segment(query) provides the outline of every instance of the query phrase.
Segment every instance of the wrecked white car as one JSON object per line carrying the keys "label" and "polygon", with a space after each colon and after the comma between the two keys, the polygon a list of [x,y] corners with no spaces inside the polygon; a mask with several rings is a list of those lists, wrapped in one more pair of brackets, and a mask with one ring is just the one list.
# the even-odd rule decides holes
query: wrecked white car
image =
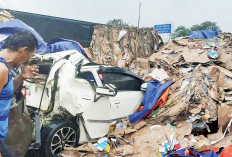
{"label": "wrecked white car", "polygon": [[35,121],[35,142],[40,140],[40,130],[41,132],[41,145],[40,147],[44,155],[48,157],[53,156],[58,156],[64,147],[75,146],[79,143],[83,143],[95,138],[102,137],[108,133],[110,125],[114,123],[119,119],[134,113],[141,103],[145,92],[141,90],[141,85],[145,82],[132,72],[116,67],[101,65],[92,62],[76,51],[64,51],[56,53],[41,55],[37,55],[32,62],[39,66],[40,74],[38,78],[24,83],[26,94],[25,102],[31,114],[36,117],[40,116],[40,120]]}

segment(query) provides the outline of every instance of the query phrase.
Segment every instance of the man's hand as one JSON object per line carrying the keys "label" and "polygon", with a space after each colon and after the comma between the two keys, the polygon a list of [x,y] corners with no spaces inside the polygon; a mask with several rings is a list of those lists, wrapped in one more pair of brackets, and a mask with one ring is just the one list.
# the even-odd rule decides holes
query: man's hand
{"label": "man's hand", "polygon": [[37,76],[39,71],[38,66],[34,66],[24,65],[22,69],[22,78],[25,79],[32,79],[36,76]]}
{"label": "man's hand", "polygon": [[36,76],[37,76],[39,71],[37,66],[34,66],[24,65],[22,69],[21,75],[20,73],[14,80],[14,90],[17,90],[22,84],[24,79],[32,79]]}

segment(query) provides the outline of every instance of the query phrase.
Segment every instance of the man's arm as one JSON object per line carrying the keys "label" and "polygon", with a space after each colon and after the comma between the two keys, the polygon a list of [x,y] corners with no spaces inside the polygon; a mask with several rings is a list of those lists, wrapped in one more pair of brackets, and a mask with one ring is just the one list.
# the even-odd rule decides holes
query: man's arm
{"label": "man's arm", "polygon": [[36,77],[38,74],[38,68],[39,67],[35,66],[24,65],[22,69],[22,73],[17,76],[14,80],[14,90],[17,90],[22,84],[24,79],[33,79],[35,75]]}
{"label": "man's arm", "polygon": [[[9,78],[8,77],[9,70],[8,69],[4,63],[0,62],[0,92],[7,83]],[[14,80],[14,91],[20,87],[20,86],[23,82],[22,76],[21,74],[17,76]]]}
{"label": "man's arm", "polygon": [[8,69],[4,63],[0,62],[0,93],[2,91],[3,87],[7,84],[8,80],[8,71],[9,73]]}
{"label": "man's arm", "polygon": [[14,80],[14,91],[16,91],[23,83],[23,81],[22,74],[19,74]]}

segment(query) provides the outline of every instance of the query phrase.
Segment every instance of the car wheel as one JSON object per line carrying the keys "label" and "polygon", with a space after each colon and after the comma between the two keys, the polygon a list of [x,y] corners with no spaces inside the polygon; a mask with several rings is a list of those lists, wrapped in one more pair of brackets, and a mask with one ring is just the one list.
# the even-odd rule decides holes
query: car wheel
{"label": "car wheel", "polygon": [[58,121],[54,121],[44,127],[41,132],[41,152],[44,156],[49,157],[59,157],[61,152],[64,148],[65,147],[76,147],[79,141],[79,128],[78,124],[76,124],[70,121],[66,120],[60,120]]}

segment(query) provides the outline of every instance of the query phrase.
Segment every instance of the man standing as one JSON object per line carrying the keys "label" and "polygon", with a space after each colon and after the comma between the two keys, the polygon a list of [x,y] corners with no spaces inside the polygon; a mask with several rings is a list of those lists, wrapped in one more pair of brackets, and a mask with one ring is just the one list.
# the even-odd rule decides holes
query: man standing
{"label": "man standing", "polygon": [[[3,141],[6,139],[8,131],[8,121],[10,106],[15,90],[21,85],[24,79],[30,79],[37,75],[38,69],[36,66],[32,66],[26,65],[29,61],[29,59],[33,56],[35,52],[38,48],[38,41],[32,33],[25,31],[18,31],[7,38],[3,49],[0,53],[0,152],[3,157],[15,157],[7,145]],[[18,67],[23,64],[25,64],[20,75],[14,79],[12,78],[11,69],[14,67]]]}

